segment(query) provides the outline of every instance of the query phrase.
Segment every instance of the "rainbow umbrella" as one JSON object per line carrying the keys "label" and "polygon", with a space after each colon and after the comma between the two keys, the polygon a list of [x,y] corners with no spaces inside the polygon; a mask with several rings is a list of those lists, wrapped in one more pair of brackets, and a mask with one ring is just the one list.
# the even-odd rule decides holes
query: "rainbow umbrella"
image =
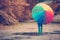
{"label": "rainbow umbrella", "polygon": [[32,16],[35,21],[37,21],[38,27],[38,34],[42,34],[42,24],[47,24],[51,22],[52,22],[54,15],[54,13],[51,7],[46,4],[40,3],[39,3],[35,6],[34,7],[32,10]]}

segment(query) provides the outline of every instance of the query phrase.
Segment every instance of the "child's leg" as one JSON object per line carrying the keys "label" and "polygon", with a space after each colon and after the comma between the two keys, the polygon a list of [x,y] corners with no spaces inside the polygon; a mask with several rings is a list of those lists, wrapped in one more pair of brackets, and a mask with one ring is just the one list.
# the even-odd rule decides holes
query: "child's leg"
{"label": "child's leg", "polygon": [[38,33],[39,35],[42,34],[42,24],[38,23]]}

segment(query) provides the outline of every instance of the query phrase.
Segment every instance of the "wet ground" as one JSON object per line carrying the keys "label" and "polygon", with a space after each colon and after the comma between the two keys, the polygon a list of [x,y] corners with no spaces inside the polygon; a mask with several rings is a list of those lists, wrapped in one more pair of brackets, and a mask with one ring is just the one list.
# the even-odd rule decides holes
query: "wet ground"
{"label": "wet ground", "polygon": [[37,27],[37,23],[35,22],[30,22],[26,23],[22,23],[10,26],[0,27],[0,40],[60,40],[60,23],[52,23],[45,25],[43,25],[43,34],[42,35],[38,35],[37,32],[38,32],[37,29],[38,31]]}

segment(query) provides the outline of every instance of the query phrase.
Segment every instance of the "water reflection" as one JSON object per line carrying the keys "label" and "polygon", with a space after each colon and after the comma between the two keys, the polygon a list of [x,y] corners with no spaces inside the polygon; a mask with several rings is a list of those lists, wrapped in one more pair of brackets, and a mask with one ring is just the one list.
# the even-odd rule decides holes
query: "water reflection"
{"label": "water reflection", "polygon": [[[37,34],[37,32],[26,32],[26,33],[20,33],[18,32],[18,33],[16,32],[16,33],[0,33],[0,40],[27,40],[27,39],[30,39],[33,40],[34,38],[37,39],[41,38],[42,40],[44,40],[44,39],[48,39],[48,38],[50,39],[53,40],[53,39],[58,39],[59,40],[60,38],[59,38],[60,37],[59,35],[60,35],[60,31],[54,31],[54,32],[45,32],[41,35],[40,36]],[[54,35],[55,37],[53,37]],[[53,38],[51,38],[52,36]],[[57,36],[56,35],[57,35]],[[36,37],[36,38],[35,38]]]}

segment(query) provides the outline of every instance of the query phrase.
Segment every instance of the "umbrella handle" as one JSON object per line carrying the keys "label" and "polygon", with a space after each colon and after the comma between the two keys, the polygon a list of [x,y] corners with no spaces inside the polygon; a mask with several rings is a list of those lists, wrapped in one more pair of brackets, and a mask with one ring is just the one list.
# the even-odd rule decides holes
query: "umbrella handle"
{"label": "umbrella handle", "polygon": [[38,23],[38,35],[42,35],[43,30],[42,26],[43,25]]}

